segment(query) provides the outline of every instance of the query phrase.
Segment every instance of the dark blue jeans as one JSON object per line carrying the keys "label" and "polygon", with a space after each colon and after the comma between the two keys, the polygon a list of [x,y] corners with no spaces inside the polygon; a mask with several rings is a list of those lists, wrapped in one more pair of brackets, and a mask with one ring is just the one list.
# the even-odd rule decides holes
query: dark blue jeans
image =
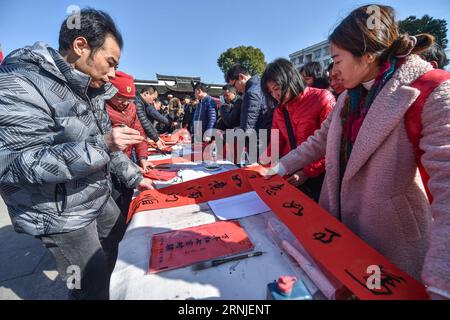
{"label": "dark blue jeans", "polygon": [[110,277],[116,262],[118,249],[118,245],[124,234],[126,227],[124,218],[121,214],[119,208],[111,197],[104,209],[94,221],[85,227],[72,232],[42,236],[40,239],[46,247],[53,255],[56,261],[58,273],[65,282],[72,274],[67,274],[68,266],[78,266],[80,271],[80,289],[73,289],[69,290],[69,299],[79,299],[97,300],[109,299],[109,287]]}

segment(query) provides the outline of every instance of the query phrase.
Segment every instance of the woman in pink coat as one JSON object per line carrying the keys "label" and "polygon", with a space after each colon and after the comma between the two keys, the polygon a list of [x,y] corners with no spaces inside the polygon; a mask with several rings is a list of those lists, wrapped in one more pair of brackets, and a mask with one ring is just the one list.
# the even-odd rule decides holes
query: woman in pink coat
{"label": "woman in pink coat", "polygon": [[333,72],[343,83],[347,91],[342,94],[331,114],[315,134],[280,160],[279,164],[269,169],[267,175],[277,173],[281,175],[291,174],[303,167],[326,156],[326,174],[319,204],[384,256],[403,270],[424,283],[433,297],[450,297],[450,85],[450,81],[444,81],[426,100],[421,118],[423,128],[419,148],[424,151],[421,161],[429,176],[428,187],[434,199],[431,205],[426,196],[424,185],[418,172],[413,146],[408,137],[405,123],[405,114],[421,93],[410,85],[433,67],[416,55],[430,46],[434,40],[429,34],[412,37],[399,33],[393,9],[386,6],[378,6],[380,14],[372,25],[369,7],[364,6],[352,12],[334,31],[330,37],[332,55],[334,62]]}

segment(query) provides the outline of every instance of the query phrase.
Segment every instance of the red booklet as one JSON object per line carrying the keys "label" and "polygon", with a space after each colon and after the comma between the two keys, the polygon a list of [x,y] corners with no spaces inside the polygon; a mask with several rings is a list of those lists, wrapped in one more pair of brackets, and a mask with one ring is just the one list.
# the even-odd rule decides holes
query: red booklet
{"label": "red booklet", "polygon": [[154,180],[163,181],[168,181],[174,179],[177,175],[177,171],[163,171],[155,169],[151,169],[150,171],[144,173],[144,177],[147,178]]}
{"label": "red booklet", "polygon": [[254,246],[245,231],[237,221],[221,221],[215,223],[166,232],[153,235],[149,271],[151,273],[155,273],[183,267],[200,262],[212,259],[220,258],[236,254],[253,250]]}

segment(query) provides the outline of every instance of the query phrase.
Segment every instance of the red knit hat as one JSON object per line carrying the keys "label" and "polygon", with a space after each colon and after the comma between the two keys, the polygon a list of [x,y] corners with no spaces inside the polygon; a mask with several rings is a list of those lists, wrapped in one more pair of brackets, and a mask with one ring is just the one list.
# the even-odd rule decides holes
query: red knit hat
{"label": "red knit hat", "polygon": [[116,71],[115,74],[115,78],[111,79],[111,83],[119,90],[118,94],[126,98],[134,98],[135,96],[135,88],[134,81],[133,77],[125,73],[120,71]]}

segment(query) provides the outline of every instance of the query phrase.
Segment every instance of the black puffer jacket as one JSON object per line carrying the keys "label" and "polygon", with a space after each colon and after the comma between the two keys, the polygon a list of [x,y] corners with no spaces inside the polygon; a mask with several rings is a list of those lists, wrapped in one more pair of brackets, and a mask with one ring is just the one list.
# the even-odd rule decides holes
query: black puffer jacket
{"label": "black puffer jacket", "polygon": [[158,132],[153,124],[155,120],[166,125],[170,124],[169,120],[158,112],[154,106],[147,104],[140,94],[136,94],[135,103],[138,117],[145,132],[147,136],[151,139],[155,141],[159,141],[159,136]]}

